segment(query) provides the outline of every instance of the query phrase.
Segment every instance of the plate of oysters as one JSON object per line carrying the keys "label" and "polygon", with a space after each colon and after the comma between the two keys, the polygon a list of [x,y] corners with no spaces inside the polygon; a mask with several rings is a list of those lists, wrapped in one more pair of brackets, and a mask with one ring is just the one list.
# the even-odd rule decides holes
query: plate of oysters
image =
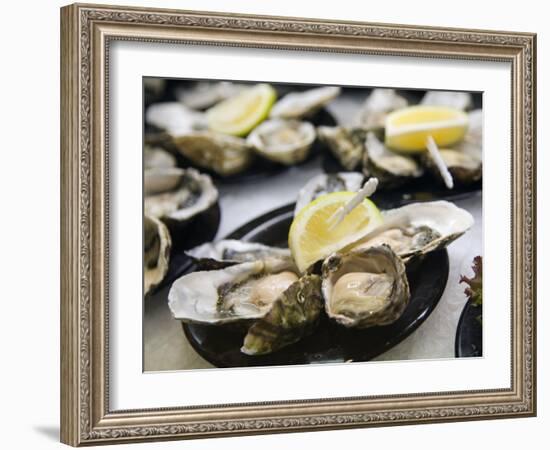
{"label": "plate of oysters", "polygon": [[[472,214],[452,202],[480,192],[482,170],[481,97],[471,93],[375,89],[361,90],[362,98],[351,111],[343,106],[351,91],[331,86],[308,88],[304,86],[147,79],[145,85],[144,188],[144,302],[154,302],[169,310],[169,320],[180,328],[180,335],[204,360],[217,367],[236,367],[368,361],[395,346],[419,327],[436,307],[446,287],[449,273],[448,245],[463,236],[475,223]],[[242,214],[231,209],[240,203],[246,206]]]}

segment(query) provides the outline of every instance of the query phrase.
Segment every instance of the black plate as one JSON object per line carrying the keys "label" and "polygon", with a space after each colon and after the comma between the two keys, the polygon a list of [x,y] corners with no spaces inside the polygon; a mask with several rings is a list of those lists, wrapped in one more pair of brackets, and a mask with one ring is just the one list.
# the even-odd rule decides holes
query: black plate
{"label": "black plate", "polygon": [[[356,361],[367,361],[396,345],[416,329],[428,316],[437,304],[445,288],[448,275],[448,257],[446,249],[428,254],[416,267],[412,267],[407,271],[411,292],[411,300],[402,316],[391,325],[359,330],[347,329],[331,321],[323,314],[319,324],[314,333],[299,342],[268,355],[258,356],[249,356],[240,352],[245,333],[223,327],[193,324],[183,324],[185,335],[195,350],[206,360],[218,367],[236,367],[285,365],[319,363],[336,363]],[[234,232],[227,238],[284,246],[293,214],[294,205],[288,205],[257,218]],[[190,271],[193,267],[188,267],[183,273]]]}
{"label": "black plate", "polygon": [[462,312],[458,323],[455,341],[455,357],[482,357],[482,307],[474,304],[469,300],[466,304]]}

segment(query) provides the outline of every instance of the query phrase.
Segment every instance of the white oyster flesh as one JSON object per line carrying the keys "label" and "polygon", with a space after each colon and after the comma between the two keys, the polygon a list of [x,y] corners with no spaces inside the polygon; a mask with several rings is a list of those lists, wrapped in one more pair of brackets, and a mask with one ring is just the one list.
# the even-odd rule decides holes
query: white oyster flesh
{"label": "white oyster flesh", "polygon": [[171,244],[171,239],[167,227],[159,220],[153,217],[144,216],[144,275],[143,279],[144,285],[144,294],[146,294],[163,280],[168,270]]}
{"label": "white oyster flesh", "polygon": [[322,268],[322,290],[327,314],[330,318],[347,327],[365,328],[377,325],[386,325],[392,323],[400,317],[409,301],[410,295],[405,266],[402,260],[386,244],[342,254],[333,254],[324,261]]}
{"label": "white oyster flesh", "polygon": [[269,312],[274,301],[292,284],[298,280],[297,270],[292,262],[287,259],[269,258],[267,259],[241,263],[220,270],[202,271],[190,273],[181,277],[173,283],[168,296],[168,303],[174,318],[186,322],[213,324],[220,324],[262,318]]}
{"label": "white oyster flesh", "polygon": [[287,94],[274,104],[270,112],[270,117],[274,118],[297,119],[311,115],[326,105],[340,94],[342,88],[333,86],[328,86],[311,89],[303,92],[296,92]]}
{"label": "white oyster flesh", "polygon": [[173,142],[181,154],[200,167],[211,170],[222,176],[231,176],[242,172],[248,167],[254,158],[254,154],[251,147],[241,138],[210,131],[197,131],[182,134],[173,137]]}
{"label": "white oyster flesh", "polygon": [[184,169],[150,169],[145,171],[145,192],[152,193],[144,197],[144,208],[145,214],[154,217],[179,221],[185,221],[204,211],[217,202],[218,192],[209,176],[201,173],[192,168]]}
{"label": "white oyster flesh", "polygon": [[369,129],[384,128],[385,118],[392,111],[406,107],[408,103],[406,99],[398,94],[394,89],[376,88],[369,95],[361,107],[354,121],[355,125]]}
{"label": "white oyster flesh", "polygon": [[340,172],[332,174],[320,174],[310,179],[299,191],[294,213],[294,216],[305,206],[320,196],[329,193],[343,191],[348,191],[355,192],[360,189],[364,178],[362,174],[355,172]]}
{"label": "white oyster flesh", "polygon": [[145,114],[145,119],[147,123],[167,131],[171,135],[180,135],[195,130],[205,129],[207,126],[205,115],[201,112],[195,111],[178,102],[163,102],[153,104],[148,107]]}
{"label": "white oyster flesh", "polygon": [[145,146],[144,151],[144,169],[159,168],[167,168],[176,166],[176,160],[174,156],[161,148]]}
{"label": "white oyster flesh", "polygon": [[269,160],[287,165],[291,165],[301,162],[306,159],[316,136],[315,129],[311,123],[293,120],[271,119],[264,122],[254,129],[247,138],[247,143],[259,154]]}
{"label": "white oyster flesh", "polygon": [[427,91],[419,104],[431,106],[443,106],[463,110],[465,110],[471,107],[473,102],[471,94],[465,92],[443,91]]}
{"label": "white oyster flesh", "polygon": [[402,259],[407,260],[445,247],[458,238],[471,228],[474,222],[473,216],[467,211],[447,201],[414,203],[382,212],[383,224],[372,230],[361,239],[346,248],[354,250],[368,248],[382,244],[389,245]]}
{"label": "white oyster flesh", "polygon": [[290,250],[281,248],[273,247],[257,243],[227,239],[203,244],[185,252],[190,256],[197,259],[212,259],[220,261],[243,262],[254,261],[274,257],[283,259],[287,258],[291,258]]}

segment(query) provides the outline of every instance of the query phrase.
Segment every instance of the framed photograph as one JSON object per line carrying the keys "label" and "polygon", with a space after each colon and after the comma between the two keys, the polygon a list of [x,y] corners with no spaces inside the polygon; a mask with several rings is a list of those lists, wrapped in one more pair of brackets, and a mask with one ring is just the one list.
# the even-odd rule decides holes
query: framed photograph
{"label": "framed photograph", "polygon": [[107,6],[73,5],[61,9],[62,102],[61,441],[74,446],[143,441],[532,416],[536,414],[535,284],[535,144],[536,35],[528,33],[426,27]]}

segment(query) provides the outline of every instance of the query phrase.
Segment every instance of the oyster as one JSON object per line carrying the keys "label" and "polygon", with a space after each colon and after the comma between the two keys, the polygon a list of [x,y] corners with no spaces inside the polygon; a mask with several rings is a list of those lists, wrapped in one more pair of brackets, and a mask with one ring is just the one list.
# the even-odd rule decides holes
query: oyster
{"label": "oyster", "polygon": [[176,160],[174,156],[161,148],[155,147],[145,146],[144,151],[144,169],[159,168],[167,168],[176,166]]}
{"label": "oyster", "polygon": [[267,259],[241,263],[218,270],[193,272],[181,277],[173,283],[168,296],[168,303],[174,318],[187,322],[210,324],[222,324],[239,322],[262,318],[270,311],[273,304],[283,292],[298,280],[298,273],[292,261],[288,259],[269,258]]}
{"label": "oyster", "polygon": [[405,107],[409,104],[406,99],[398,95],[394,89],[377,88],[372,90],[371,94],[367,98],[361,107],[359,112],[355,119],[356,126],[368,129],[378,129],[384,127],[386,115],[393,111]]}
{"label": "oyster", "polygon": [[250,133],[247,139],[247,143],[254,148],[257,153],[269,160],[287,165],[291,165],[304,161],[309,154],[312,145],[316,137],[315,128],[308,122],[302,122],[294,120],[271,119],[263,122]]}
{"label": "oyster", "polygon": [[200,81],[190,88],[180,89],[176,91],[176,97],[186,106],[193,109],[203,110],[235,95],[242,91],[246,86],[244,85],[226,81],[218,82]]}
{"label": "oyster", "polygon": [[305,92],[295,92],[287,94],[274,104],[270,113],[270,117],[274,118],[293,119],[298,119],[311,116],[316,112],[338,96],[341,91],[341,87],[326,86],[303,91]]}
{"label": "oyster", "polygon": [[186,252],[186,254],[198,260],[213,260],[234,263],[248,262],[273,257],[283,259],[291,259],[290,250],[281,248],[273,247],[257,243],[229,239],[210,243],[206,243],[196,247]]}
{"label": "oyster", "polygon": [[362,160],[364,151],[364,142],[366,135],[366,131],[361,128],[351,128],[339,126],[333,127],[321,126],[317,128],[317,134],[321,142],[325,144],[333,155],[346,170],[351,171],[357,169]]}
{"label": "oyster", "polygon": [[327,315],[346,327],[366,328],[371,326],[391,324],[401,316],[410,299],[410,292],[404,263],[388,245],[380,245],[344,254],[333,254],[326,259],[322,266],[322,289]]}
{"label": "oyster", "polygon": [[368,132],[365,143],[365,150],[363,158],[363,173],[368,177],[377,177],[382,187],[394,187],[403,184],[413,178],[420,177],[423,173],[423,169],[414,158],[396,153],[390,150],[377,138],[373,132]]}
{"label": "oyster", "polygon": [[160,283],[165,276],[168,270],[171,245],[171,239],[167,228],[161,221],[154,217],[144,216],[144,274],[143,278],[144,286],[144,293],[146,294],[154,287]]}
{"label": "oyster", "polygon": [[267,354],[294,343],[312,332],[317,322],[323,306],[321,291],[321,278],[317,275],[306,275],[290,285],[273,303],[268,313],[262,318],[253,323],[244,339],[241,351],[249,355],[258,355]]}
{"label": "oyster", "polygon": [[148,169],[144,171],[144,190],[146,194],[144,201],[145,214],[154,217],[181,222],[185,221],[206,210],[216,203],[218,198],[218,192],[208,175],[201,174],[196,170],[191,168],[185,169],[176,168],[160,169]]}
{"label": "oyster", "polygon": [[333,192],[344,191],[357,191],[361,188],[364,177],[360,173],[350,172],[340,172],[333,174],[321,174],[310,179],[299,192],[294,213],[295,216],[302,208],[321,195]]}
{"label": "oyster", "polygon": [[210,131],[198,131],[174,136],[173,141],[179,152],[195,164],[203,168],[211,170],[222,176],[228,176],[237,174],[243,171],[249,166],[253,159],[254,155],[251,148],[244,139]]}
{"label": "oyster", "polygon": [[191,109],[178,102],[164,102],[160,103],[154,103],[147,108],[145,116],[145,120],[149,124],[166,131],[171,135],[180,135],[195,130],[203,129],[207,127],[206,116],[202,113]]}
{"label": "oyster", "polygon": [[397,208],[382,212],[383,220],[382,225],[374,229],[361,239],[350,245],[345,250],[358,250],[378,246],[382,244],[389,245],[403,260],[408,261],[415,257],[424,255],[428,253],[445,247],[465,233],[474,224],[474,219],[470,213],[447,201],[435,201],[431,202],[413,203]]}
{"label": "oyster", "polygon": [[471,94],[465,92],[443,91],[427,91],[419,104],[433,106],[444,106],[458,109],[465,110],[471,107],[473,102]]}

